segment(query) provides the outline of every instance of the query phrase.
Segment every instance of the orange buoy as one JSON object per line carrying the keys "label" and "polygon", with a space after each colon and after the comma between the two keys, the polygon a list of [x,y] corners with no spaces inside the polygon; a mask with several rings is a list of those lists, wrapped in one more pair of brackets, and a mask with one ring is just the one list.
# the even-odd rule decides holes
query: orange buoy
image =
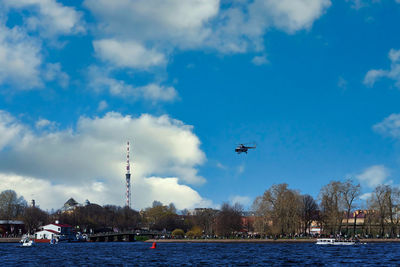
{"label": "orange buoy", "polygon": [[152,247],[149,248],[151,249],[156,249],[156,242],[153,242]]}

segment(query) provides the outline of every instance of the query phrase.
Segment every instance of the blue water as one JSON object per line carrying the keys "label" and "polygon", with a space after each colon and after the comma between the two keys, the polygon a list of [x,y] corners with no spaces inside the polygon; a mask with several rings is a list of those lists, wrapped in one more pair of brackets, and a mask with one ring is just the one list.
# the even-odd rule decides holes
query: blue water
{"label": "blue water", "polygon": [[35,247],[18,248],[16,244],[0,244],[0,266],[108,266],[222,266],[247,266],[251,265],[266,266],[294,265],[299,266],[309,265],[326,266],[352,266],[356,264],[369,265],[400,266],[400,244],[395,243],[373,244],[354,246],[318,246],[314,244],[265,244],[245,243],[241,244],[185,243],[159,243],[156,250],[148,249],[152,244],[139,242],[129,243],[68,243],[55,245],[39,244]]}

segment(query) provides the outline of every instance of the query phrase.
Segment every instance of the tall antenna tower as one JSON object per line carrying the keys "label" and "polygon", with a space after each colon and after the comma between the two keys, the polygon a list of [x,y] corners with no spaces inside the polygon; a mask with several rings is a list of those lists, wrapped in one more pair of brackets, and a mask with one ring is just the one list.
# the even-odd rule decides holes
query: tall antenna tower
{"label": "tall antenna tower", "polygon": [[131,206],[131,188],[130,181],[131,177],[130,170],[130,158],[129,160],[130,154],[130,144],[128,140],[127,145],[127,153],[126,170],[126,206],[130,208]]}

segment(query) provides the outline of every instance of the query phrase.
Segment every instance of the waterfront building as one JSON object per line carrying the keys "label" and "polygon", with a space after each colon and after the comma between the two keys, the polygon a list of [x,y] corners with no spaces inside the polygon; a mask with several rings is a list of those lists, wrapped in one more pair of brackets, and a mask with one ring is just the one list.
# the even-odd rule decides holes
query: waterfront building
{"label": "waterfront building", "polygon": [[40,227],[39,231],[35,232],[34,237],[35,242],[40,243],[48,243],[53,239],[61,240],[63,239],[68,240],[68,239],[73,237],[73,228],[71,225],[65,224],[61,224],[57,221],[54,223],[50,224]]}
{"label": "waterfront building", "polygon": [[17,236],[22,234],[23,231],[24,233],[25,226],[23,221],[15,220],[0,220],[0,236],[4,237],[11,236]]}

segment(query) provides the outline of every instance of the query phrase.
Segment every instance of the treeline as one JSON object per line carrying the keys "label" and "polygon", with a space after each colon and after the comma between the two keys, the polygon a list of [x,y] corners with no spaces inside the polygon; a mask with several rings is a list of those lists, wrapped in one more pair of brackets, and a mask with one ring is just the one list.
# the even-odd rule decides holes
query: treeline
{"label": "treeline", "polygon": [[309,195],[303,195],[295,190],[289,189],[287,184],[274,185],[255,200],[252,207],[255,213],[254,231],[260,233],[276,236],[286,236],[309,235],[311,231],[311,226],[322,229],[322,234],[329,235],[337,235],[373,237],[399,237],[400,231],[400,192],[397,187],[390,185],[378,185],[370,195],[364,200],[360,199],[361,193],[361,186],[350,179],[345,181],[333,181],[321,188],[318,198],[318,202]]}
{"label": "treeline", "polygon": [[209,208],[196,209],[190,212],[188,210],[178,211],[173,204],[165,205],[155,200],[152,206],[139,212],[126,207],[121,207],[110,205],[101,206],[96,204],[90,204],[63,212],[59,211],[49,214],[37,207],[29,207],[24,199],[11,190],[7,190],[0,193],[0,220],[7,220],[18,219],[24,221],[26,230],[32,232],[40,226],[58,220],[63,223],[72,225],[79,231],[88,233],[144,229],[161,231],[179,237],[227,237],[250,236],[263,237],[268,236],[281,237],[309,236],[313,228],[322,228],[322,234],[331,235],[397,237],[400,233],[400,192],[397,187],[390,185],[380,185],[364,200],[360,199],[361,193],[361,186],[352,180],[333,181],[321,188],[317,200],[311,196],[289,188],[285,183],[272,186],[254,200],[251,211],[244,213],[242,206],[238,204],[232,205],[225,203],[217,210]]}
{"label": "treeline", "polygon": [[41,226],[57,220],[64,224],[70,224],[78,231],[89,233],[116,231],[136,230],[138,229],[162,231],[169,234],[174,230],[179,230],[174,233],[179,233],[183,232],[183,235],[194,237],[199,237],[204,235],[215,236],[213,235],[227,236],[231,234],[242,230],[241,217],[242,219],[242,207],[239,205],[232,206],[226,203],[218,210],[208,208],[196,210],[196,214],[192,214],[185,210],[178,212],[174,204],[164,205],[158,201],[154,201],[152,206],[140,212],[134,210],[127,207],[120,207],[112,205],[106,205],[102,206],[95,204],[88,204],[84,206],[78,206],[73,209],[65,211],[59,210],[50,214],[37,207],[28,206],[27,203],[23,197],[18,197],[15,191],[7,190],[0,193],[0,220],[22,220],[25,225],[26,231],[32,233]]}

